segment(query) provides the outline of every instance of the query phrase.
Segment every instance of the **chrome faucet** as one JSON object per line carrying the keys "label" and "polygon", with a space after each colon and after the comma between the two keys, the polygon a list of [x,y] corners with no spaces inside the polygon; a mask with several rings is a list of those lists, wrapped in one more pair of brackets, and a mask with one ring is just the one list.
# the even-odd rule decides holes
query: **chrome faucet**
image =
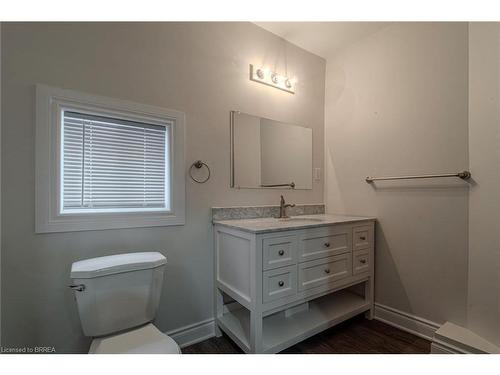
{"label": "chrome faucet", "polygon": [[281,196],[280,205],[280,209],[279,218],[288,218],[288,216],[286,214],[286,208],[289,207],[295,207],[295,204],[285,204],[285,200],[282,194]]}

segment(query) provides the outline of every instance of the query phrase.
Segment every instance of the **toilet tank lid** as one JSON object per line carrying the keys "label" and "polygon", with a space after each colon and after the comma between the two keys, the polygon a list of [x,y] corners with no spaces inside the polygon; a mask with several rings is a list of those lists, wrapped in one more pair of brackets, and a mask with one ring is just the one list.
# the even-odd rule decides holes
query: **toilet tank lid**
{"label": "toilet tank lid", "polygon": [[75,279],[82,278],[93,278],[113,274],[132,271],[154,268],[158,267],[167,263],[167,258],[158,252],[138,252],[134,253],[120,254],[89,259],[73,262],[71,270],[71,278]]}

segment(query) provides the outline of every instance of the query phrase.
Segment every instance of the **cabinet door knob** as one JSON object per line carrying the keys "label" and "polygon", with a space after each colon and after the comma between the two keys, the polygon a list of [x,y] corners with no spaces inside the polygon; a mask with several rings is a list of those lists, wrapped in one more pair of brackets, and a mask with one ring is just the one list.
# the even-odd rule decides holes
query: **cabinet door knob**
{"label": "cabinet door knob", "polygon": [[330,272],[330,269],[326,269],[323,271],[327,274],[331,273]]}
{"label": "cabinet door knob", "polygon": [[330,248],[330,244],[331,243],[328,242],[324,243],[324,246],[328,248],[329,246]]}
{"label": "cabinet door knob", "polygon": [[284,282],[283,281],[279,281],[278,283],[279,287],[283,287],[284,286]]}
{"label": "cabinet door knob", "polygon": [[280,255],[278,256],[283,256],[284,254],[284,250],[279,250],[278,254]]}
{"label": "cabinet door knob", "polygon": [[364,236],[360,236],[360,239],[364,241],[365,239],[366,241],[366,237]]}
{"label": "cabinet door knob", "polygon": [[361,258],[360,263],[365,264],[366,263],[366,259],[362,259]]}

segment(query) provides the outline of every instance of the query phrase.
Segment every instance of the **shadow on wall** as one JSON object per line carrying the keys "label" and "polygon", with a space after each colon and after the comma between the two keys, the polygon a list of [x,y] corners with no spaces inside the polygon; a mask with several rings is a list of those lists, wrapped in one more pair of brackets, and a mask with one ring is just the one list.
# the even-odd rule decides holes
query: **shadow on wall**
{"label": "shadow on wall", "polygon": [[[463,295],[460,270],[464,269],[463,259],[457,255],[457,238],[466,237],[465,233],[456,233],[456,225],[465,221],[462,214],[463,199],[469,188],[469,183],[458,179],[444,182],[440,180],[429,180],[424,182],[410,181],[398,181],[396,186],[392,181],[378,182],[368,185],[374,194],[378,221],[376,228],[376,273],[375,296],[377,302],[409,314],[433,321],[439,324],[447,319],[462,322],[464,318],[461,311],[446,312],[448,304],[457,304],[450,297],[449,292],[454,289]],[[453,201],[458,204],[454,207],[449,208]]]}
{"label": "shadow on wall", "polygon": [[384,233],[383,225],[378,221],[375,227],[375,247],[376,251],[375,262],[375,302],[380,301],[380,292],[377,287],[377,279],[384,279],[383,284],[389,283],[392,287],[391,293],[393,294],[392,298],[398,300],[400,304],[398,308],[409,313],[413,313],[409,298],[406,292],[404,284],[398,269],[398,265],[391,252],[390,245]]}
{"label": "shadow on wall", "polygon": [[344,93],[344,91],[346,88],[346,75],[344,70],[341,66],[337,65],[330,64],[328,67],[328,76],[331,78],[327,80],[326,85],[326,90],[328,95],[327,100],[332,103],[337,103]]}

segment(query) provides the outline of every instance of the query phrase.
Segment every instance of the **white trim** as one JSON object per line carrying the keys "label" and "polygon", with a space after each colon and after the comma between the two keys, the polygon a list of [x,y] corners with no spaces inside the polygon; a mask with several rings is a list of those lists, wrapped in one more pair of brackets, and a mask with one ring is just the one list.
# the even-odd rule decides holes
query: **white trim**
{"label": "white trim", "polygon": [[[182,112],[116,99],[88,94],[36,84],[36,193],[36,233],[127,228],[178,225],[185,225],[185,157],[184,153],[185,133],[185,116]],[[66,107],[112,116],[123,116],[127,118],[156,123],[171,122],[172,142],[170,150],[171,155],[171,208],[169,212],[162,211],[115,213],[88,213],[60,214],[59,204],[60,176],[59,162],[60,158],[60,125],[62,109]]]}
{"label": "white trim", "polygon": [[172,330],[165,333],[177,342],[178,345],[182,348],[186,347],[211,338],[215,336],[215,322],[213,318],[210,318],[203,321]]}
{"label": "white trim", "polygon": [[407,332],[411,333],[422,338],[432,341],[433,340],[434,332],[441,326],[434,322],[393,308],[388,306],[377,303],[375,303],[375,319]]}
{"label": "white trim", "polygon": [[431,354],[470,354],[464,352],[458,351],[453,347],[440,344],[435,341],[431,343]]}

